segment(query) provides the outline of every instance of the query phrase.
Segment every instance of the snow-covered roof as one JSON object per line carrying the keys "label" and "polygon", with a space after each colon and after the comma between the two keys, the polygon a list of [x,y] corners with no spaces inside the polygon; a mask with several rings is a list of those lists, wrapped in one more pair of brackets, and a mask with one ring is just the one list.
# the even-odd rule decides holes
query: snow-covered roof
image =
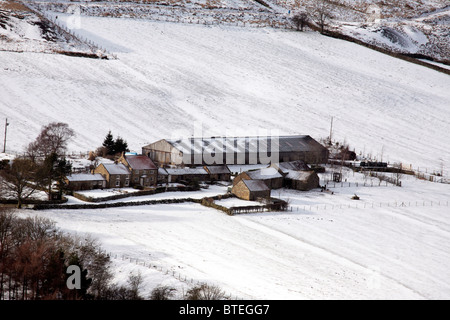
{"label": "snow-covered roof", "polygon": [[199,175],[208,175],[207,171],[203,168],[199,168],[201,167],[197,168],[167,168],[165,169],[169,175],[194,175],[192,174]]}
{"label": "snow-covered roof", "polygon": [[130,166],[133,170],[153,170],[157,169],[157,168],[153,162],[149,157],[142,155],[125,155],[125,158]]}
{"label": "snow-covered roof", "polygon": [[110,174],[119,175],[124,174],[128,175],[131,174],[129,170],[124,164],[120,163],[103,163],[103,165],[108,172]]}
{"label": "snow-covered roof", "polygon": [[98,173],[92,174],[86,174],[82,173],[80,174],[73,174],[69,176],[66,177],[68,181],[72,182],[91,181],[104,181],[105,179],[102,175]]}
{"label": "snow-covered roof", "polygon": [[241,180],[247,187],[250,191],[265,191],[270,190],[264,182],[260,180]]}
{"label": "snow-covered roof", "polygon": [[313,173],[314,175],[314,171],[300,171],[288,170],[288,173],[285,178],[295,180],[301,180],[299,181],[307,180]]}
{"label": "snow-covered roof", "polygon": [[254,180],[264,180],[269,179],[282,178],[282,175],[274,168],[272,167],[268,167],[270,168],[265,168],[246,172],[249,177]]}
{"label": "snow-covered roof", "polygon": [[168,175],[167,171],[165,170],[167,169],[162,168],[158,168],[158,174],[161,175]]}

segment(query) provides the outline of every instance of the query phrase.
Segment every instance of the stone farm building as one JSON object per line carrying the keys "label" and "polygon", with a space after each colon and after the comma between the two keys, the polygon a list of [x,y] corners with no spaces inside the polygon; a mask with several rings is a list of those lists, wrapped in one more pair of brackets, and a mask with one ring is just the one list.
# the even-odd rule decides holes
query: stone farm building
{"label": "stone farm building", "polygon": [[191,168],[186,167],[184,168],[164,168],[168,175],[168,182],[171,183],[177,182],[186,183],[197,181],[195,182],[202,182],[209,181],[209,175],[207,171],[203,167]]}
{"label": "stone farm building", "polygon": [[66,186],[69,190],[76,191],[83,190],[100,189],[106,187],[106,179],[102,175],[98,173],[94,174],[86,173],[78,173],[67,176],[65,179]]}
{"label": "stone farm building", "polygon": [[251,180],[260,181],[264,182],[269,189],[278,189],[283,187],[283,176],[275,168],[269,167],[270,168],[265,168],[249,171],[243,172],[236,176],[233,181],[234,186],[242,180]]}
{"label": "stone farm building", "polygon": [[303,161],[297,160],[298,161],[285,162],[273,164],[272,163],[271,167],[277,170],[284,178],[284,187],[298,190],[303,191],[307,191],[319,187],[320,181],[319,177],[315,171],[311,170]]}
{"label": "stone farm building", "polygon": [[208,172],[210,181],[230,181],[231,179],[231,173],[229,169],[226,165],[220,165],[215,166],[205,166],[204,169]]}
{"label": "stone farm building", "polygon": [[154,162],[160,166],[174,165],[179,166],[201,165],[266,164],[299,160],[313,164],[326,163],[328,159],[328,150],[318,142],[308,135],[295,135],[291,136],[268,137],[264,136],[246,137],[222,137],[200,138],[190,138],[175,140],[163,139],[143,147],[142,154],[151,158]]}
{"label": "stone farm building", "polygon": [[106,182],[106,188],[121,188],[130,186],[131,172],[123,163],[102,163],[94,169],[94,173],[99,173],[105,178]]}
{"label": "stone farm building", "polygon": [[263,181],[259,180],[248,180],[242,179],[236,184],[232,188],[231,192],[239,198],[245,200],[253,201],[260,199],[266,199],[270,198],[271,191]]}
{"label": "stone farm building", "polygon": [[150,158],[142,155],[129,155],[123,154],[118,161],[123,164],[128,168],[131,173],[131,179],[130,184],[131,186],[154,187],[156,186],[158,178],[158,169]]}

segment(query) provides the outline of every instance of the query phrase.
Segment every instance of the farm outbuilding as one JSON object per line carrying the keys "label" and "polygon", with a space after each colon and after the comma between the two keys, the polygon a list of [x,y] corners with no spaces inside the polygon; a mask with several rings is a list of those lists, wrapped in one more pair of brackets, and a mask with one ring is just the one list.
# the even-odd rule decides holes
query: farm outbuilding
{"label": "farm outbuilding", "polygon": [[297,160],[301,160],[307,163],[326,163],[328,158],[328,150],[318,142],[308,135],[297,135],[293,136],[280,136],[228,137],[190,138],[175,140],[163,139],[142,148],[142,154],[148,156],[156,163],[160,165],[212,165],[257,164],[267,164]]}
{"label": "farm outbuilding", "polygon": [[270,198],[271,191],[263,181],[259,180],[240,180],[237,184],[233,186],[231,192],[239,198],[245,200],[253,201],[260,199],[266,199]]}
{"label": "farm outbuilding", "polygon": [[185,167],[187,168],[164,168],[168,175],[168,183],[179,182],[187,182],[185,183],[194,182],[200,182],[209,181],[209,174],[204,168],[200,167],[195,168],[191,168]]}
{"label": "farm outbuilding", "polygon": [[268,167],[270,168],[266,168],[249,171],[243,172],[236,176],[233,181],[233,185],[237,184],[241,180],[254,180],[263,181],[269,189],[277,189],[283,187],[283,176],[274,168]]}
{"label": "farm outbuilding", "polygon": [[270,166],[278,170],[281,174],[285,175],[290,171],[308,171],[312,169],[303,161],[301,160],[294,160],[296,161],[285,162],[275,163]]}
{"label": "farm outbuilding", "polygon": [[204,169],[208,172],[209,176],[210,181],[230,181],[231,179],[231,173],[229,169],[226,165],[223,165],[219,166],[205,166]]}
{"label": "farm outbuilding", "polygon": [[294,189],[302,191],[307,191],[316,188],[318,188],[320,184],[320,180],[316,172],[312,171],[289,171],[285,178],[285,186],[288,188]]}
{"label": "farm outbuilding", "polygon": [[75,191],[83,190],[87,190],[103,188],[106,186],[106,181],[104,177],[100,174],[79,173],[77,174],[73,174],[66,177],[65,180],[66,187],[70,190]]}

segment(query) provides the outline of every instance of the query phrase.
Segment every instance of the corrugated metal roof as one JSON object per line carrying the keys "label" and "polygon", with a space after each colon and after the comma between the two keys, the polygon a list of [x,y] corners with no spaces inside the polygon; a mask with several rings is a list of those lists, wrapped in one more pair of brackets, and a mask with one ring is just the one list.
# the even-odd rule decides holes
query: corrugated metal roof
{"label": "corrugated metal roof", "polygon": [[207,152],[211,153],[214,151],[224,153],[242,153],[240,152],[250,153],[254,152],[257,153],[266,151],[271,152],[293,152],[320,151],[325,148],[308,135],[296,135],[294,136],[285,136],[273,137],[269,136],[241,137],[223,137],[201,138],[194,138],[174,140],[165,140],[174,147],[186,154],[190,154],[203,153]]}
{"label": "corrugated metal roof", "polygon": [[250,191],[265,191],[270,190],[265,183],[261,180],[241,180],[247,187]]}
{"label": "corrugated metal roof", "polygon": [[133,170],[156,170],[157,168],[153,162],[149,157],[142,155],[125,155],[125,158]]}
{"label": "corrugated metal roof", "polygon": [[264,180],[269,179],[282,178],[282,175],[275,168],[269,167],[270,168],[265,168],[246,172],[249,177],[254,180]]}
{"label": "corrugated metal roof", "polygon": [[104,181],[105,179],[101,174],[95,173],[97,174],[72,174],[72,175],[65,177],[71,182],[92,181]]}
{"label": "corrugated metal roof", "polygon": [[110,174],[118,175],[123,174],[127,174],[127,175],[131,174],[131,173],[127,167],[123,164],[122,163],[114,164],[116,163],[112,163],[106,164],[108,163],[103,163],[103,164],[105,168],[108,172]]}

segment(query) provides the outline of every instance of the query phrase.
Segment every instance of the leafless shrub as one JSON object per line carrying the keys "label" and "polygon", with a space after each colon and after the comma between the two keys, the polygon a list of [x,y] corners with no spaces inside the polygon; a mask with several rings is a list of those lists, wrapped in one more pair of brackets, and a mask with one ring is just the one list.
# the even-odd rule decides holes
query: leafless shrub
{"label": "leafless shrub", "polygon": [[199,285],[188,290],[185,296],[185,300],[225,300],[227,299],[224,291],[219,287],[215,285],[211,285],[204,283]]}
{"label": "leafless shrub", "polygon": [[169,300],[175,295],[176,289],[172,287],[166,286],[159,286],[155,288],[154,288],[151,293],[150,296],[150,300]]}

